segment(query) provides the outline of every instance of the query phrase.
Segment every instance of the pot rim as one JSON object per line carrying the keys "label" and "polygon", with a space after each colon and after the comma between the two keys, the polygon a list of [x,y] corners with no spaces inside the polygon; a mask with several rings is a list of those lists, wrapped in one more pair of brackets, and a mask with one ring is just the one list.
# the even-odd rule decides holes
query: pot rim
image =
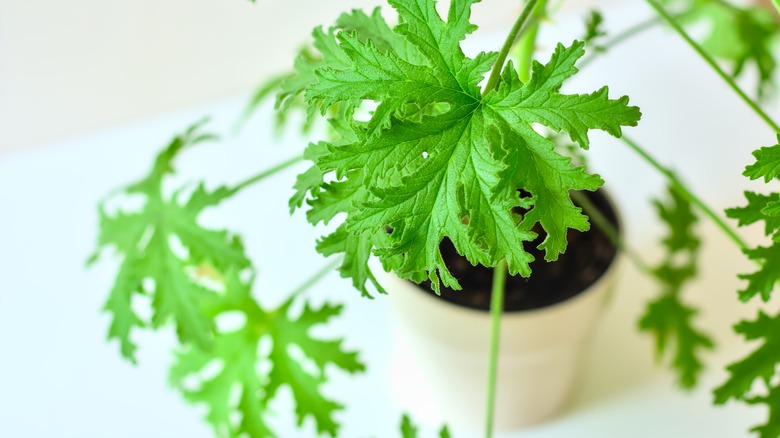
{"label": "pot rim", "polygon": [[[568,305],[572,305],[589,296],[594,291],[598,290],[615,275],[619,266],[623,264],[623,259],[626,255],[616,247],[616,253],[610,263],[597,279],[583,290],[568,298],[558,302],[545,306],[531,309],[517,310],[509,310],[503,309],[502,314],[503,318],[517,317],[541,313],[561,308]],[[490,314],[490,310],[464,306],[447,300],[441,299],[440,295],[435,295],[430,293],[426,293],[418,284],[406,279],[399,277],[393,272],[387,272],[387,274],[394,276],[400,281],[406,282],[415,289],[423,293],[427,299],[433,300],[455,309],[488,315]],[[603,186],[598,189],[602,192],[606,201],[613,211],[615,216],[618,234],[621,238],[625,234],[623,218],[612,197]]]}

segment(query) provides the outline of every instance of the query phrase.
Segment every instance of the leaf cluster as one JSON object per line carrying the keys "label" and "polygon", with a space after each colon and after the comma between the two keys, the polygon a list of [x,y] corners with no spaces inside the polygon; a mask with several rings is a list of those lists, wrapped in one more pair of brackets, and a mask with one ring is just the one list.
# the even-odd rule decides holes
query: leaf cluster
{"label": "leaf cluster", "polygon": [[693,388],[704,366],[700,357],[701,350],[712,349],[713,345],[712,339],[696,328],[692,321],[697,311],[684,303],[681,296],[684,286],[696,277],[700,243],[700,239],[695,232],[695,225],[698,220],[688,199],[682,196],[675,185],[669,185],[666,203],[658,200],[654,204],[660,219],[668,228],[668,234],[661,241],[667,253],[662,262],[651,270],[651,274],[662,287],[660,295],[649,304],[639,323],[640,330],[650,332],[656,337],[656,352],[659,358],[668,353],[672,357],[671,366],[677,371],[679,384],[684,388]]}
{"label": "leaf cluster", "polygon": [[[511,63],[504,67],[498,88],[484,91],[479,85],[496,60],[496,54],[483,52],[473,58],[465,56],[459,44],[477,27],[468,21],[474,0],[452,0],[446,20],[436,11],[434,2],[419,0],[390,0],[400,24],[391,29],[377,9],[370,16],[356,11],[340,18],[340,25],[313,33],[323,61],[312,71],[310,64],[296,65],[295,92],[303,95],[308,105],[324,114],[338,108],[330,120],[338,140],[311,144],[306,155],[315,164],[299,178],[291,207],[308,204],[307,218],[314,224],[344,218],[335,232],[321,239],[317,249],[325,255],[342,252],[347,256],[340,270],[365,295],[371,295],[366,285],[370,282],[381,291],[366,263],[370,254],[376,254],[385,268],[414,281],[430,280],[436,290],[442,284],[458,290],[459,284],[446,267],[438,248],[444,238],[472,263],[493,266],[506,259],[511,274],[529,275],[532,258],[523,246],[537,237],[537,225],[547,235],[539,245],[551,261],[566,249],[567,230],[588,230],[588,220],[568,196],[571,190],[596,190],[603,182],[556,151],[553,143],[534,129],[540,125],[566,134],[582,148],[589,148],[589,130],[599,129],[619,137],[623,126],[635,126],[640,116],[639,109],[628,105],[628,98],[610,99],[606,87],[589,94],[563,94],[560,87],[577,71],[575,63],[584,53],[583,42],[557,47],[547,64],[533,63],[531,80],[523,84]],[[295,93],[282,92],[282,105]],[[349,22],[352,30],[342,29]]]}
{"label": "leaf cluster", "polygon": [[706,51],[717,58],[731,64],[731,75],[736,78],[743,76],[752,65],[758,76],[756,92],[759,98],[768,97],[774,90],[774,81],[778,63],[777,54],[780,47],[780,22],[775,13],[759,5],[734,4],[725,0],[684,0],[679,2],[685,11],[684,15],[690,23],[704,24],[708,30],[700,42]]}
{"label": "leaf cluster", "polygon": [[[345,350],[340,339],[324,340],[312,335],[311,330],[326,323],[341,312],[341,307],[328,304],[315,308],[306,302],[303,312],[295,318],[290,311],[295,295],[278,308],[266,310],[251,294],[255,270],[246,255],[241,239],[230,231],[209,229],[199,223],[199,214],[234,195],[238,189],[224,186],[209,191],[202,182],[193,188],[185,186],[172,191],[167,189],[175,158],[184,150],[215,137],[201,132],[201,124],[196,124],[175,139],[159,154],[149,175],[115,193],[111,201],[121,195],[142,199],[142,208],[133,210],[120,208],[110,213],[104,202],[100,207],[101,227],[98,250],[89,262],[96,261],[102,248],[112,247],[121,259],[119,271],[105,307],[112,319],[108,338],[118,340],[124,357],[136,363],[136,346],[132,339],[134,330],[148,327],[158,329],[171,324],[175,326],[181,345],[171,372],[171,381],[189,401],[208,405],[208,418],[220,436],[249,436],[253,438],[275,436],[266,421],[267,407],[281,387],[289,387],[294,395],[298,425],[311,416],[319,432],[335,436],[339,428],[332,415],[343,406],[323,396],[321,385],[326,381],[326,369],[334,367],[354,374],[365,369],[356,354]],[[221,330],[217,322],[226,315],[239,316],[243,321],[239,329]],[[137,313],[138,299],[150,300],[152,312],[148,321]],[[203,371],[210,367],[219,367],[215,377],[203,378]],[[259,348],[263,342],[271,342],[268,351]],[[305,362],[313,362],[313,367],[304,367]],[[292,356],[293,349],[301,354]]]}
{"label": "leaf cluster", "polygon": [[[757,342],[759,346],[745,358],[728,366],[730,378],[715,390],[715,403],[722,404],[731,399],[743,400],[751,404],[763,404],[770,410],[767,422],[752,429],[763,438],[780,437],[780,387],[778,383],[780,360],[780,314],[771,316],[761,311],[755,320],[741,322],[735,326],[735,331],[749,341]],[[765,235],[772,241],[766,246],[745,249],[746,256],[757,263],[758,268],[755,272],[739,275],[746,283],[745,288],[739,291],[739,297],[743,302],[758,297],[767,302],[780,282],[780,207],[780,193],[774,192],[766,195],[748,191],[745,195],[748,204],[727,210],[727,216],[737,220],[740,226],[759,224],[763,226]],[[753,180],[762,179],[767,183],[776,183],[780,173],[780,134],[778,134],[778,144],[761,148],[753,153],[756,162],[746,167],[743,174]],[[764,394],[755,394],[759,385],[763,386]]]}

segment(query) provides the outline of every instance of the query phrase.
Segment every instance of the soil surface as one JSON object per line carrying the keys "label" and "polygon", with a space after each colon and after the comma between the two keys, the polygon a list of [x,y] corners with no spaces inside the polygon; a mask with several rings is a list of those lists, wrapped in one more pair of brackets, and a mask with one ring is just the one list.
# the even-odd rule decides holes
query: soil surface
{"label": "soil surface", "polygon": [[[506,282],[504,310],[508,312],[536,309],[559,303],[584,291],[601,277],[615,258],[617,251],[611,240],[593,223],[591,229],[584,233],[569,229],[567,251],[554,262],[545,262],[544,253],[536,248],[543,240],[545,236],[537,229],[533,230],[540,234],[534,242],[525,244],[526,250],[535,257],[535,261],[531,263],[532,275],[527,279],[520,276],[508,276]],[[463,289],[458,292],[442,286],[441,297],[449,302],[469,308],[489,310],[490,304],[493,269],[482,266],[473,266],[462,256],[457,253],[452,243],[445,238],[440,247],[441,252],[449,271],[457,278]],[[612,224],[618,227],[616,215],[611,205],[600,191],[592,192],[583,192]],[[430,286],[430,282],[424,282],[419,286],[426,292],[434,294]]]}

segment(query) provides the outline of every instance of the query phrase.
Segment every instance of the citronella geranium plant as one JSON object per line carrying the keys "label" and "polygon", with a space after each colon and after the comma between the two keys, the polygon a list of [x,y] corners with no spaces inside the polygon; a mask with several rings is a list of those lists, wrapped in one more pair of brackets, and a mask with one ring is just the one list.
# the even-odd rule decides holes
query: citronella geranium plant
{"label": "citronella geranium plant", "polygon": [[[547,13],[547,0],[528,0],[500,50],[466,57],[460,43],[477,28],[470,20],[474,0],[451,0],[444,18],[432,0],[387,0],[394,13],[352,11],[341,16],[333,27],[315,29],[311,46],[301,50],[293,72],[273,80],[256,95],[253,106],[275,91],[280,124],[292,109],[305,108],[304,132],[319,119],[327,120],[329,135],[296,157],[232,187],[164,190],[164,180],[173,172],[174,158],[189,146],[214,138],[197,125],[175,139],[158,157],[148,177],[123,189],[123,193],[145,197],[142,211],[101,210],[101,246],[114,246],[123,259],[105,309],[113,315],[108,337],[119,340],[124,357],[135,360],[134,330],[175,325],[181,343],[170,378],[187,400],[208,406],[207,418],[219,436],[274,436],[264,412],[282,385],[293,393],[297,423],[313,417],[318,433],[336,436],[339,427],[332,414],[342,406],[321,393],[330,365],[352,374],[364,369],[355,352],[345,351],[340,340],[316,338],[309,330],[339,314],[340,305],[309,306],[295,318],[287,311],[303,290],[335,267],[366,297],[384,292],[367,263],[372,255],[402,278],[458,289],[458,281],[447,268],[438,247],[446,239],[473,264],[495,268],[491,315],[495,323],[501,318],[504,279],[507,274],[529,276],[532,257],[526,249],[540,229],[546,235],[540,246],[549,262],[566,251],[568,230],[587,231],[592,222],[610,228],[578,192],[597,190],[603,180],[572,160],[564,142],[576,157],[591,146],[589,131],[601,130],[621,139],[669,180],[667,200],[656,202],[659,218],[670,228],[662,241],[669,254],[657,266],[646,263],[612,232],[616,244],[650,277],[657,279],[663,289],[640,320],[639,328],[655,335],[659,355],[669,353],[683,388],[695,385],[703,364],[699,353],[714,346],[712,340],[693,325],[696,309],[682,300],[683,285],[696,275],[699,240],[694,225],[703,218],[714,221],[757,264],[757,272],[741,275],[746,282],[739,299],[769,299],[780,277],[780,194],[746,193],[748,205],[726,211],[742,225],[764,222],[769,243],[750,249],[725,220],[696,197],[677,176],[623,134],[623,128],[638,125],[641,113],[626,97],[611,97],[607,87],[578,94],[561,93],[561,87],[575,72],[587,50],[596,56],[644,29],[665,22],[678,32],[780,137],[780,127],[733,80],[753,64],[759,73],[759,96],[771,94],[780,26],[775,11],[734,5],[722,0],[696,0],[665,3],[647,0],[659,15],[609,39],[599,13],[589,14],[583,41],[560,43],[539,62],[533,60],[536,34]],[[340,221],[334,231],[318,240],[317,251],[338,258],[294,291],[279,308],[267,309],[251,295],[255,270],[238,236],[229,231],[204,229],[197,220],[201,212],[303,159],[312,163],[295,181],[290,210],[304,207],[311,224]],[[777,382],[780,359],[780,316],[761,313],[755,321],[742,322],[735,328],[748,339],[764,341],[754,353],[728,368],[732,377],[715,391],[718,404],[733,399],[765,404],[770,410],[767,422],[755,429],[761,437],[780,437],[780,387]],[[759,148],[744,175],[774,184],[780,173],[780,144]],[[491,436],[498,330],[494,323],[491,376],[488,387],[486,436]],[[227,312],[241,313],[246,321],[240,329],[223,333],[214,321]],[[711,24],[712,32],[697,44],[679,24],[701,21]],[[147,322],[130,305],[136,294],[150,297],[153,313]],[[222,363],[219,373],[193,386],[185,384],[214,362]],[[315,366],[313,370],[289,353],[294,346]],[[416,436],[408,417],[402,425],[403,436]],[[714,57],[733,66],[732,75],[725,72]],[[753,393],[756,381],[763,381],[765,392]],[[263,372],[256,364],[265,359],[272,365]],[[270,348],[259,348],[267,338]]]}

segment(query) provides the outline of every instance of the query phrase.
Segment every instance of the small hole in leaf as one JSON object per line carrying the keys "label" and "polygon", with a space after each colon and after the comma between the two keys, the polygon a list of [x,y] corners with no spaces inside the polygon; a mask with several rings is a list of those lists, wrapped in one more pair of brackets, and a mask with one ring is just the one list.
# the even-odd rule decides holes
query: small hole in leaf
{"label": "small hole in leaf", "polygon": [[371,100],[364,100],[358,107],[355,111],[353,118],[357,121],[364,122],[368,122],[373,116],[373,114],[378,106],[379,106],[379,102]]}
{"label": "small hole in leaf", "polygon": [[136,248],[139,251],[143,251],[150,242],[155,231],[155,227],[150,225],[151,226],[147,226],[137,243]]}
{"label": "small hole in leaf", "polygon": [[217,316],[215,320],[216,325],[219,332],[224,333],[232,332],[241,329],[246,325],[247,319],[245,314],[240,311],[228,311],[230,312],[225,312]]}
{"label": "small hole in leaf", "polygon": [[271,353],[273,349],[273,340],[269,335],[264,335],[259,340],[256,353],[255,371],[264,383],[267,379],[273,367],[273,363],[270,358]]}
{"label": "small hole in leaf", "polygon": [[214,359],[205,366],[201,370],[198,374],[200,379],[204,381],[211,380],[221,373],[224,368],[224,361],[221,359]]}
{"label": "small hole in leaf", "polygon": [[295,362],[299,364],[304,371],[313,376],[317,376],[320,374],[320,370],[316,363],[305,354],[301,347],[295,344],[290,344],[287,348],[287,353]]}
{"label": "small hole in leaf", "polygon": [[[148,295],[136,294],[132,294],[130,300],[130,306],[135,314],[143,321],[150,321],[152,317],[153,312]],[[149,294],[154,293],[155,283],[151,278],[147,278],[142,281],[142,288],[145,293]]]}
{"label": "small hole in leaf", "polygon": [[180,259],[184,260],[189,257],[189,251],[184,245],[181,240],[177,235],[171,234],[168,238],[168,244],[171,251],[174,255]]}

